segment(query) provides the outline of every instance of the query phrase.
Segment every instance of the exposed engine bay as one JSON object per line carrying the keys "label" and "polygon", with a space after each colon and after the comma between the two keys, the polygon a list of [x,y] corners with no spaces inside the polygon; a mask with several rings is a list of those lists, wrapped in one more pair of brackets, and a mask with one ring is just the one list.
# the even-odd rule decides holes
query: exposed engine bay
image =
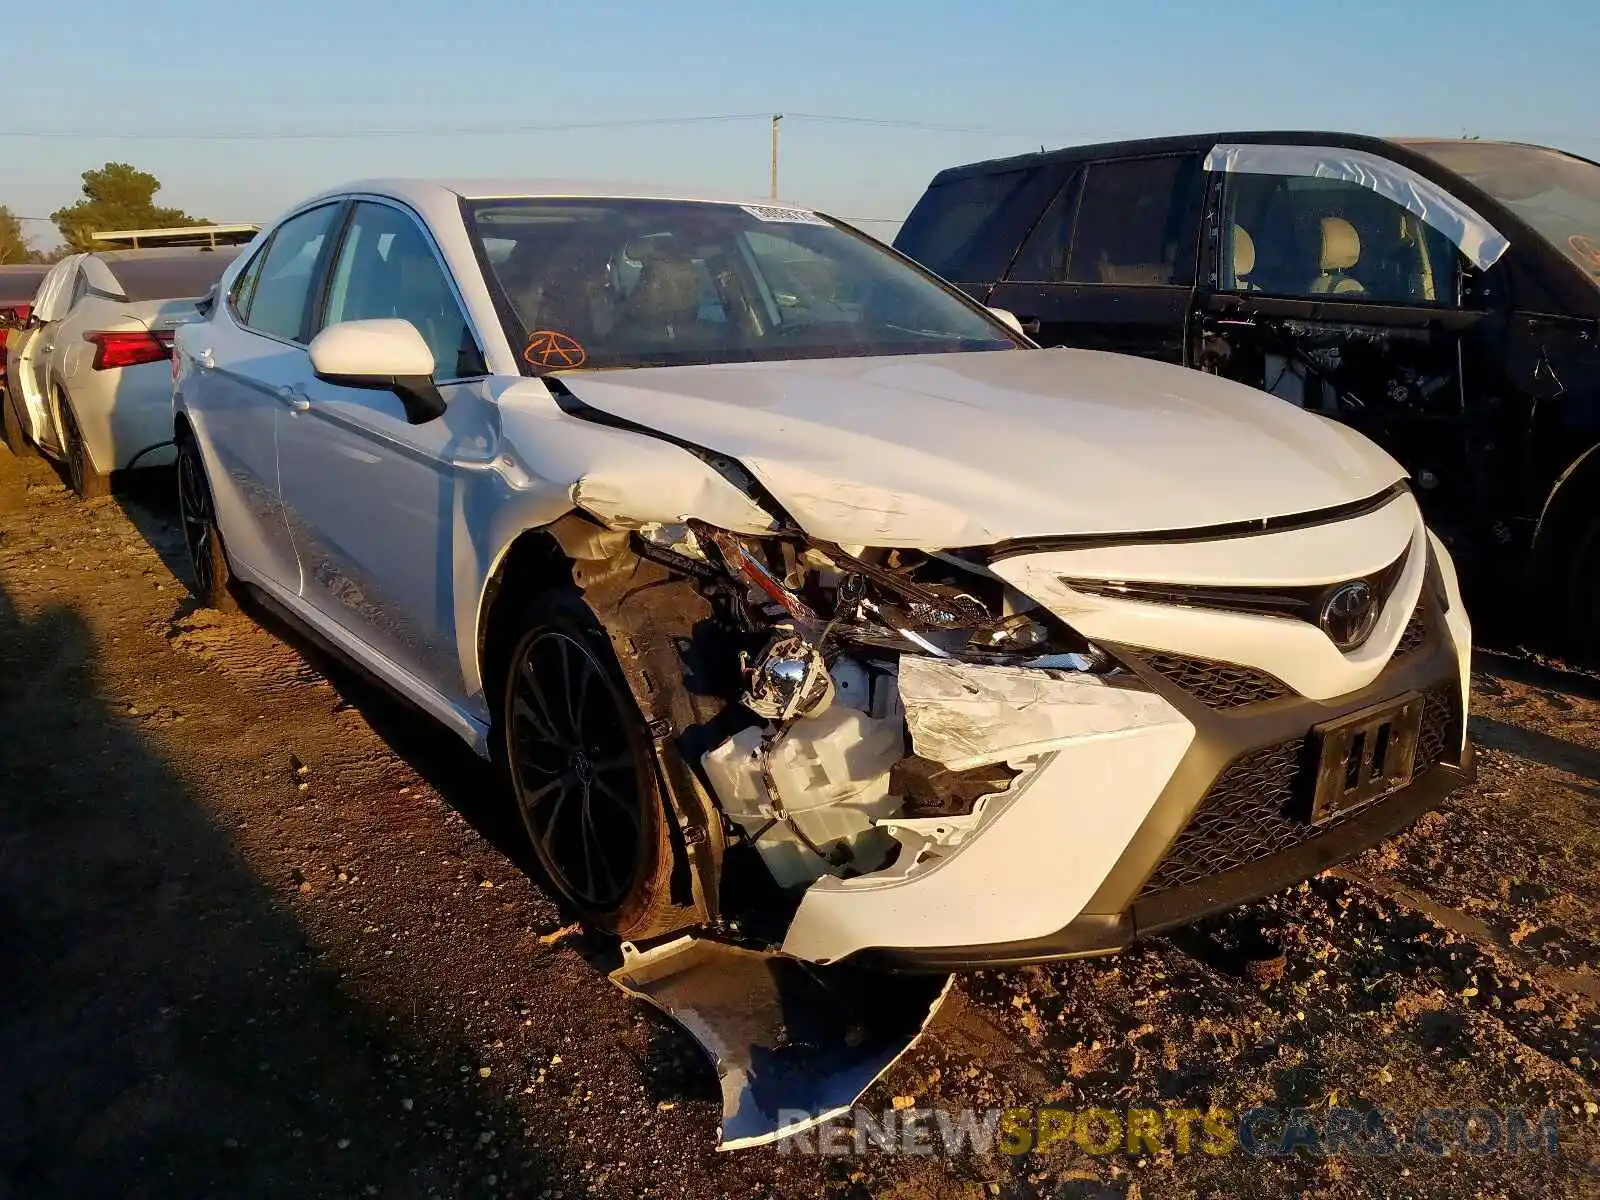
{"label": "exposed engine bay", "polygon": [[1029,719],[1029,698],[1101,685],[1099,676],[1117,671],[1137,687],[1137,681],[1048,612],[992,574],[978,556],[845,547],[805,538],[752,538],[691,523],[647,526],[637,532],[639,553],[690,573],[726,617],[741,688],[730,697],[747,719],[727,737],[701,754],[699,764],[736,835],[756,850],[779,888],[800,891],[825,875],[848,878],[888,869],[904,872],[960,843],[990,800],[1012,787],[1035,743],[1046,743],[1062,730]]}

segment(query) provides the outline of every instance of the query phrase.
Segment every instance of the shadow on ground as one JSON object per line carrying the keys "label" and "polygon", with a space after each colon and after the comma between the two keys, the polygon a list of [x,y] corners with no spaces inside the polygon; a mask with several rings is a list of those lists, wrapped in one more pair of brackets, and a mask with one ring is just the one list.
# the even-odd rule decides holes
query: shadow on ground
{"label": "shadow on ground", "polygon": [[[460,1077],[419,1078],[377,1013],[364,1011],[317,962],[301,928],[252,874],[176,772],[149,750],[128,719],[98,691],[94,644],[80,616],[58,607],[25,619],[0,590],[0,1014],[0,1056],[7,1078],[0,1092],[0,1196],[456,1195],[484,1172],[456,1133],[477,1130],[505,1101]],[[506,1145],[495,1165],[502,1188],[537,1192],[555,1171],[531,1146]],[[427,1094],[428,1121],[402,1101]]]}

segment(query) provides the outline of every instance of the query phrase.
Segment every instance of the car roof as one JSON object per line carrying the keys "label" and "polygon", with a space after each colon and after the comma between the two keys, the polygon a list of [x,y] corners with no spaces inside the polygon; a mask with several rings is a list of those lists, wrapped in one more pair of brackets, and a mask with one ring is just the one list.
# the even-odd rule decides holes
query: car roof
{"label": "car roof", "polygon": [[938,173],[930,185],[973,175],[989,174],[1059,161],[1137,156],[1202,150],[1219,143],[1310,145],[1331,144],[1381,153],[1393,147],[1416,150],[1426,145],[1457,140],[1439,137],[1395,137],[1322,130],[1233,130],[1076,145],[1003,158],[978,161],[951,167]]}
{"label": "car roof", "polygon": [[682,186],[547,178],[377,178],[356,181],[326,190],[306,203],[347,194],[364,193],[390,197],[424,210],[446,202],[454,206],[460,199],[541,198],[652,199],[795,208],[806,207],[781,199],[750,197],[706,191]]}

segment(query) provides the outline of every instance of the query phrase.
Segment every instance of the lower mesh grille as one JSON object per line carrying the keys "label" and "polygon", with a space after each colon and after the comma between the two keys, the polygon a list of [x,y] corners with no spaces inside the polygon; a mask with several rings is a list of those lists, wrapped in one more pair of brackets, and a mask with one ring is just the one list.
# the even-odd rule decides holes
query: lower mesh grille
{"label": "lower mesh grille", "polygon": [[1185,691],[1213,709],[1228,709],[1279,698],[1291,694],[1290,689],[1276,678],[1252,668],[1162,652],[1149,652],[1142,655],[1148,664]]}
{"label": "lower mesh grille", "polygon": [[[1362,811],[1357,808],[1316,826],[1294,815],[1308,807],[1305,789],[1315,786],[1315,764],[1310,762],[1306,738],[1296,740],[1250,752],[1231,763],[1211,786],[1186,827],[1140,893],[1141,899],[1157,892],[1195,884],[1211,876],[1245,866],[1309,841]],[[1453,754],[1460,737],[1460,709],[1457,688],[1448,685],[1426,692],[1415,763],[1416,775]]]}

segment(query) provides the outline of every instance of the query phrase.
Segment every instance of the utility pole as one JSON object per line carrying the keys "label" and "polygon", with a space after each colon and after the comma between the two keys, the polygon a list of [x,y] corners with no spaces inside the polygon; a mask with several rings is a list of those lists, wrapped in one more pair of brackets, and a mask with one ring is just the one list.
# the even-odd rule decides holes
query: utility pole
{"label": "utility pole", "polygon": [[778,199],[778,165],[779,143],[779,124],[783,118],[783,113],[773,114],[771,121],[771,173],[770,194],[772,199]]}

